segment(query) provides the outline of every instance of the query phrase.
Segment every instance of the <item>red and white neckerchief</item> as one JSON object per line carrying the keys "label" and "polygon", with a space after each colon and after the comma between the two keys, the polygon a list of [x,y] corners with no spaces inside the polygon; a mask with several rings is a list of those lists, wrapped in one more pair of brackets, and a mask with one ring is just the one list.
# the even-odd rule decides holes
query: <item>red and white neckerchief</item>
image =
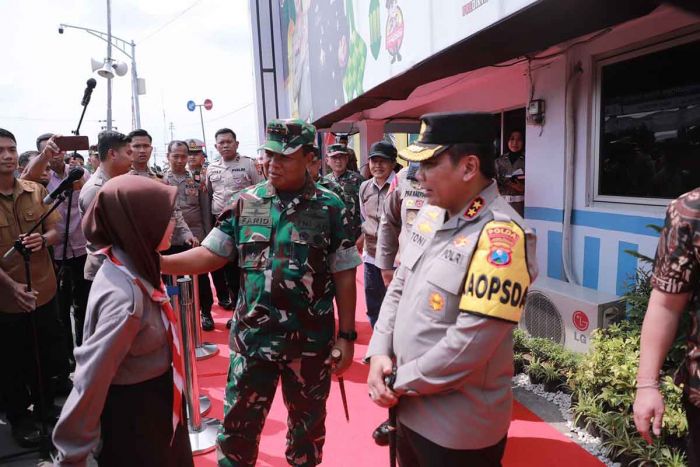
{"label": "red and white neckerchief", "polygon": [[164,283],[161,281],[160,286],[160,290],[153,288],[152,294],[147,286],[130,271],[115,257],[110,246],[98,251],[97,254],[105,255],[117,268],[123,272],[150,298],[161,305],[161,318],[167,333],[172,355],[173,377],[173,411],[172,415],[173,433],[173,440],[178,423],[182,420],[182,399],[184,383],[184,361],[182,351],[181,338],[178,321],[176,317],[167,295]]}

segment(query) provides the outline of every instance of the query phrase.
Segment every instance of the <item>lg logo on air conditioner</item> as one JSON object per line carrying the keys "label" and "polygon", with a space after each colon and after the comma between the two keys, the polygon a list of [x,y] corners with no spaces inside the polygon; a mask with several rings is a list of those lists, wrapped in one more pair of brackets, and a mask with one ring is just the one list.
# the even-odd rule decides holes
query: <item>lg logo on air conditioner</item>
{"label": "lg logo on air conditioner", "polygon": [[583,333],[589,328],[590,322],[588,316],[582,311],[575,311],[572,316],[572,321],[576,329],[574,332],[574,340],[575,340],[583,344],[587,344],[587,336]]}

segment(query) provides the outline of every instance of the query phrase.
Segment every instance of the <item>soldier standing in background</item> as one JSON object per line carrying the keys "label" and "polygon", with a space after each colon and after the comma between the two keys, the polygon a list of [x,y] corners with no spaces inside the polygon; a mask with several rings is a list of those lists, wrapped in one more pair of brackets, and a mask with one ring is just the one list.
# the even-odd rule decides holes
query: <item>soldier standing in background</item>
{"label": "soldier standing in background", "polygon": [[350,221],[351,237],[361,245],[361,215],[359,205],[359,189],[361,184],[364,180],[359,173],[348,169],[348,162],[349,154],[347,148],[340,144],[334,144],[328,147],[327,154],[327,162],[332,172],[324,177],[340,185],[344,192],[343,200],[347,208]]}
{"label": "soldier standing in background", "polygon": [[[321,177],[320,172],[322,161],[320,154],[320,150],[316,147],[312,147],[312,162],[308,165],[308,170],[314,182],[322,187],[332,191],[339,196],[342,201],[344,194],[342,188],[339,184],[325,177]],[[265,157],[267,160],[267,166],[269,166],[269,158]],[[266,167],[264,163],[262,167]],[[267,170],[267,167],[262,170]]]}

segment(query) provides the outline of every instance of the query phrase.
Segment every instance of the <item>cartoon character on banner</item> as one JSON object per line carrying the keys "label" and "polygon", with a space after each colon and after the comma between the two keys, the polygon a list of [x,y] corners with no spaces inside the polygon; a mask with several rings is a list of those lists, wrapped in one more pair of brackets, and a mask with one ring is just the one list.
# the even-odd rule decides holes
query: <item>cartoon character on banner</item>
{"label": "cartoon character on banner", "polygon": [[404,33],[404,21],[402,11],[398,4],[398,0],[386,0],[386,7],[388,11],[388,15],[386,29],[386,46],[387,50],[392,57],[391,64],[397,61],[401,61],[400,49],[403,41]]}

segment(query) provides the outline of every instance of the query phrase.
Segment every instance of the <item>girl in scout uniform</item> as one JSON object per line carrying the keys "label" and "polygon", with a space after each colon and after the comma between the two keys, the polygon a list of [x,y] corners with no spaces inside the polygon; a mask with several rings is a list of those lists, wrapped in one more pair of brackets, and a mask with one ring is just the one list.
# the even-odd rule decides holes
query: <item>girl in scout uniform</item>
{"label": "girl in scout uniform", "polygon": [[160,278],[159,252],[169,247],[174,225],[172,218],[177,189],[144,177],[117,177],[106,183],[86,213],[82,224],[86,237],[105,259],[93,282],[86,315],[83,345],[75,350],[76,367],[73,390],[66,401],[52,438],[59,453],[54,465],[85,466],[89,454],[93,451],[100,466],[193,466],[187,429],[182,423],[182,400],[183,374],[180,339],[172,309]]}

